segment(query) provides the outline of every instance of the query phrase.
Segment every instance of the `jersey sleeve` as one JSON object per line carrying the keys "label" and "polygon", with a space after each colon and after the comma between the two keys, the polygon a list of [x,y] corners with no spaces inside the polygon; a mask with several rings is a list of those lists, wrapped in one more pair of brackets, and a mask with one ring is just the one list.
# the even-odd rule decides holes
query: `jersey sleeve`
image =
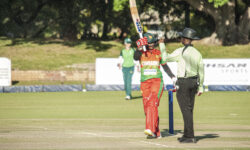
{"label": "jersey sleeve", "polygon": [[118,63],[121,64],[122,64],[124,60],[123,59],[123,55],[122,51],[123,51],[122,49],[118,58]]}
{"label": "jersey sleeve", "polygon": [[167,53],[166,61],[169,62],[177,62],[182,58],[181,51],[180,49],[176,49],[173,53],[169,54]]}
{"label": "jersey sleeve", "polygon": [[159,46],[161,52],[161,56],[164,62],[165,60],[166,62],[167,56],[166,47],[164,43],[160,43]]}
{"label": "jersey sleeve", "polygon": [[181,49],[180,48],[175,50],[174,51],[174,52],[170,54],[168,53],[167,53],[165,44],[164,43],[160,43],[159,45],[161,53],[161,55],[163,63],[166,62],[164,63],[169,62],[175,62],[179,61],[181,55],[180,54]]}
{"label": "jersey sleeve", "polygon": [[137,60],[135,61],[140,60],[142,53],[141,51],[137,50],[136,50],[134,54],[134,60]]}
{"label": "jersey sleeve", "polygon": [[162,66],[164,70],[170,78],[176,77],[175,76],[172,72],[168,65],[167,64],[166,62],[163,66],[162,64]]}
{"label": "jersey sleeve", "polygon": [[165,65],[167,62],[168,61],[161,56],[160,63],[161,65]]}
{"label": "jersey sleeve", "polygon": [[203,63],[202,56],[200,56],[198,67],[199,81],[199,86],[198,90],[199,92],[203,92],[203,88],[204,76],[204,64]]}

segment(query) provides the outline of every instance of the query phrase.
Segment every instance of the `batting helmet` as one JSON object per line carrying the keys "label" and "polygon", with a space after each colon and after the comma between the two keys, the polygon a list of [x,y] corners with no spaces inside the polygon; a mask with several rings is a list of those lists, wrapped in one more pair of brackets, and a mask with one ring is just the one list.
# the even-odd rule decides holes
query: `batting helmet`
{"label": "batting helmet", "polygon": [[149,33],[145,33],[144,36],[145,37],[147,37],[148,43],[154,43],[158,41],[157,39],[153,34]]}

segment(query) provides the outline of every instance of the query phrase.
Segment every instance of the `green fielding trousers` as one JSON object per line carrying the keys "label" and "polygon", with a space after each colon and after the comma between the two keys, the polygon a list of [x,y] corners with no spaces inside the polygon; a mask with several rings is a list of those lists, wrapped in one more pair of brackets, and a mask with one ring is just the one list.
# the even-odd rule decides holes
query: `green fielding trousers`
{"label": "green fielding trousers", "polygon": [[126,93],[126,96],[131,96],[131,90],[132,82],[132,78],[134,71],[134,66],[130,67],[123,67],[122,69],[123,75],[124,85],[124,89]]}

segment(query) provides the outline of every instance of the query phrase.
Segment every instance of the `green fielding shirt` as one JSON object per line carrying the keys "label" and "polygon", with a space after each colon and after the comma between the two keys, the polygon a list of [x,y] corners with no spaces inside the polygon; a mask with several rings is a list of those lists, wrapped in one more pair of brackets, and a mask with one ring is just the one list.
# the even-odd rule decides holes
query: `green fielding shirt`
{"label": "green fielding shirt", "polygon": [[166,52],[166,48],[164,43],[160,43],[160,49],[163,54],[162,53],[163,60],[170,62],[177,62],[178,68],[177,73],[177,77],[182,77],[186,78],[188,77],[199,76],[199,87],[198,91],[203,93],[204,72],[204,66],[202,58],[202,56],[198,50],[191,46],[190,46],[185,50],[183,54],[182,53],[184,47],[176,49],[173,53],[169,54]]}
{"label": "green fielding shirt", "polygon": [[132,48],[128,49],[130,50],[124,49],[123,48],[120,54],[120,56],[124,57],[123,58],[123,62],[122,66],[125,67],[130,67],[134,66],[134,57],[133,59],[135,50]]}

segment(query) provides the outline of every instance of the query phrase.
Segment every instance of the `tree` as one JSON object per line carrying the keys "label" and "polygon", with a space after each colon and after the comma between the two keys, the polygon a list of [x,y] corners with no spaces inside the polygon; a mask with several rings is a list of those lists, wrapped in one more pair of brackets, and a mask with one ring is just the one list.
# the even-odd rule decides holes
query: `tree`
{"label": "tree", "polygon": [[5,32],[11,33],[15,35],[17,37],[25,37],[23,38],[29,37],[33,37],[37,35],[43,31],[47,28],[49,19],[48,18],[44,18],[43,22],[39,22],[41,17],[42,16],[38,16],[48,2],[47,0],[34,1],[26,0],[3,0],[1,4],[1,11],[5,10],[4,16],[0,16],[6,20],[8,21],[4,21],[3,26],[6,30]]}
{"label": "tree", "polygon": [[[141,6],[142,12],[148,12],[149,9],[153,13],[147,13],[150,17],[147,18],[147,20],[141,20],[144,21],[149,21],[149,23],[151,19],[160,20],[161,25],[157,24],[155,24],[148,28],[152,28],[155,30],[163,30],[168,31],[172,30],[179,31],[183,29],[183,26],[188,27],[190,26],[190,13],[194,12],[190,8],[189,4],[184,1],[161,0],[154,1],[150,0],[143,0],[139,2],[141,2]],[[183,21],[183,18],[183,12],[185,12],[185,17]],[[155,15],[158,14],[155,12],[158,12],[159,16]],[[155,18],[155,17],[159,17],[160,18]]]}
{"label": "tree", "polygon": [[80,16],[80,12],[84,4],[81,0],[54,0],[50,2],[50,7],[56,10],[55,11],[55,12],[57,15],[55,19],[59,28],[53,30],[57,30],[62,38],[71,40],[75,40],[77,39],[77,35],[79,32],[78,27],[77,29],[78,24],[81,20]]}
{"label": "tree", "polygon": [[186,27],[190,27],[190,11],[189,7],[190,7],[188,3],[185,2],[184,7],[185,5],[185,25]]}
{"label": "tree", "polygon": [[[183,0],[188,3],[194,8],[205,13],[210,15],[214,19],[215,25],[215,31],[211,37],[212,38],[213,37],[218,40],[224,45],[231,45],[239,43],[240,44],[245,44],[249,42],[250,25],[250,1],[248,0],[194,0]],[[240,12],[236,11],[235,11],[240,2],[241,6],[242,4],[241,10]],[[179,0],[175,0],[173,1],[177,1]],[[215,41],[214,39],[212,40]]]}
{"label": "tree", "polygon": [[[124,35],[124,33],[128,34],[133,36],[133,32],[130,31],[134,31],[137,36],[137,34],[133,26],[133,22],[132,20],[130,11],[129,6],[129,0],[114,0],[114,8],[113,6],[114,17],[113,21],[114,27],[115,27],[119,28],[121,32],[120,31],[119,39],[122,39]],[[131,27],[132,24],[132,29]]]}
{"label": "tree", "polygon": [[112,16],[113,16],[112,9],[113,11],[113,4],[114,0],[103,0],[101,1],[102,5],[102,10],[103,14],[101,20],[102,20],[104,24],[103,26],[103,30],[102,39],[107,39],[107,34],[109,30],[110,25]]}

